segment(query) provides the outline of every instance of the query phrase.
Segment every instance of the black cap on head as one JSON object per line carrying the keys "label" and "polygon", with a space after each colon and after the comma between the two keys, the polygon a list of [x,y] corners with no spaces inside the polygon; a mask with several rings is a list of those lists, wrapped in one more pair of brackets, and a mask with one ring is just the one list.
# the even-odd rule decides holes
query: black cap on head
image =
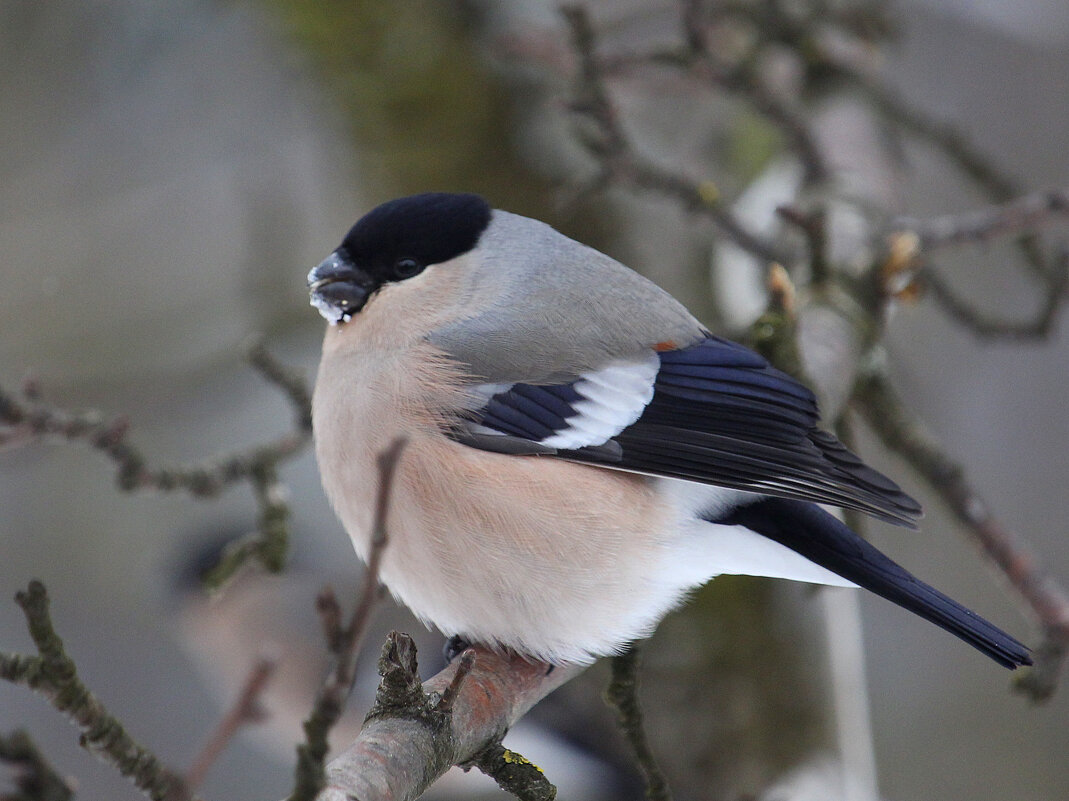
{"label": "black cap on head", "polygon": [[490,221],[491,210],[485,199],[473,194],[425,193],[392,200],[375,208],[358,221],[349,231],[338,250],[353,265],[382,281],[396,280],[395,267],[400,262],[413,259],[421,268],[460,256],[474,248]]}

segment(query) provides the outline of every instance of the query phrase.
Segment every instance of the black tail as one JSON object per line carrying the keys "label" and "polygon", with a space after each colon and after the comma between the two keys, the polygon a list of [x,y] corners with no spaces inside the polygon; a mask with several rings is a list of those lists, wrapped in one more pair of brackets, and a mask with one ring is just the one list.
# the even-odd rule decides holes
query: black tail
{"label": "black tail", "polygon": [[932,622],[963,640],[1007,668],[1032,664],[1028,648],[984,619],[918,579],[890,559],[835,518],[812,503],[773,498],[734,509],[730,514],[710,522],[741,525],[782,544],[812,561]]}

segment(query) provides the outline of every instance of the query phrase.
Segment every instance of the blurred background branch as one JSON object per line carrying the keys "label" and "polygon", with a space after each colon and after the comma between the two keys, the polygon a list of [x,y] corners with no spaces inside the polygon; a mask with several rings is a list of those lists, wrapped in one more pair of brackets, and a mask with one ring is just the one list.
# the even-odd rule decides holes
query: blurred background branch
{"label": "blurred background branch", "polygon": [[[1038,667],[1032,680],[1018,684],[1038,701],[1052,694],[1069,637],[1069,596],[1056,580],[1042,573],[1032,547],[1018,535],[1010,536],[986,511],[976,492],[962,481],[962,472],[909,418],[905,403],[891,390],[886,377],[878,378],[870,372],[851,393],[886,446],[902,452],[956,513],[1035,614],[1049,639],[1039,648],[1046,662]],[[844,250],[828,242],[827,204],[857,203],[857,198],[841,197],[833,186],[818,203],[808,199],[805,181],[798,187],[800,208],[780,205],[774,211],[806,236],[809,292],[791,316],[805,316],[810,308],[824,306],[854,329],[822,327],[817,348],[837,350],[840,356],[829,370],[814,370],[813,340],[801,340],[802,363],[810,365],[806,377],[819,389],[857,374],[878,341],[890,303],[909,283],[891,291],[887,285],[889,275],[907,273],[917,266],[907,263],[889,269],[886,260],[873,260],[862,273],[852,268],[858,254],[846,252],[839,263],[829,262],[829,252]],[[952,217],[944,216],[931,220],[896,218],[888,231],[875,194],[861,207],[872,238],[915,237],[915,251],[905,261],[917,262],[927,251],[1000,235],[1030,233],[1065,213],[1069,206],[1063,191],[1046,191],[1018,198],[1002,205]],[[623,120],[610,95],[609,78],[597,56],[597,39],[584,6],[566,6],[561,10],[569,24],[579,64],[575,92],[580,99],[570,105],[572,112],[596,123],[602,134],[600,140],[581,139],[601,166],[598,188],[620,185],[634,191],[653,188],[651,183],[634,177],[635,156],[622,131]],[[871,76],[864,87],[881,101],[881,108],[896,122],[939,142],[950,158],[995,196],[1005,196],[1014,186],[991,161],[980,156],[949,125],[921,119],[901,98],[887,94]],[[930,269],[923,274],[932,290],[955,319],[980,334],[1016,338],[1049,334],[1066,294],[1067,274],[1064,253],[1047,270],[1043,308],[1035,321],[1019,325],[992,322],[954,298],[946,284]],[[707,43],[715,24],[704,3],[681,3],[681,59],[669,60],[661,53],[616,55],[632,72],[653,66],[689,69],[695,59],[708,57]],[[788,125],[781,114],[769,114],[770,123],[786,131],[786,148],[803,164],[808,181],[834,180],[817,145],[820,120],[791,115]],[[780,243],[756,241],[726,209],[717,222],[734,243],[760,260],[773,261]],[[702,183],[673,177],[674,197],[689,212],[703,194]],[[766,354],[787,371],[798,373],[804,368],[783,349],[771,343]],[[729,89],[746,96],[755,91],[758,105],[769,89],[752,75],[743,84],[732,82]],[[830,66],[857,81],[858,73],[823,55]],[[824,411],[834,419],[842,409],[829,405],[824,391]],[[785,38],[794,43],[808,40],[799,30]],[[775,33],[781,27],[772,23],[762,31]],[[798,272],[800,258],[787,262]],[[836,334],[845,338],[843,345],[834,344]],[[714,86],[724,85],[723,77],[715,77]]]}
{"label": "blurred background branch", "polygon": [[150,489],[162,492],[184,491],[197,498],[214,498],[235,483],[248,482],[252,486],[260,511],[257,531],[231,545],[205,577],[206,587],[217,590],[252,556],[272,573],[283,569],[289,540],[287,494],[277,475],[278,465],[297,456],[309,443],[311,435],[311,395],[303,376],[274,359],[259,340],[248,349],[248,361],[285,394],[294,408],[295,429],[273,441],[250,449],[216,456],[199,463],[174,467],[150,468],[143,452],[127,440],[129,421],[123,416],[108,421],[97,411],[71,413],[43,402],[37,382],[26,382],[20,397],[0,390],[0,447],[21,447],[45,437],[86,442],[109,457],[117,465],[116,484],[123,491]]}

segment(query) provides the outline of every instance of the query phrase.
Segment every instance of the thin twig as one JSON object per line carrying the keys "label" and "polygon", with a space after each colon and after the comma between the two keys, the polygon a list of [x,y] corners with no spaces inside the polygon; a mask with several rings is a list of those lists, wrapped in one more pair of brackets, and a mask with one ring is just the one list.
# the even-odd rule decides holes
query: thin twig
{"label": "thin twig", "polygon": [[[300,429],[284,435],[272,442],[246,450],[224,455],[193,465],[149,469],[145,455],[127,440],[128,422],[123,416],[107,419],[98,411],[71,412],[50,406],[24,395],[21,399],[0,389],[0,423],[24,427],[36,437],[57,437],[69,440],[83,440],[112,459],[117,465],[117,480],[121,489],[130,490],[145,488],[166,491],[184,490],[197,497],[214,497],[235,482],[250,479],[263,464],[275,464],[293,457],[304,448],[309,438],[309,430],[303,427],[303,420],[311,413],[302,405],[297,408],[297,416],[302,422]],[[278,375],[289,372],[260,349],[254,354],[254,362],[273,383],[279,384]]]}
{"label": "thin twig", "polygon": [[1051,274],[1045,285],[1041,305],[1031,320],[1011,321],[987,315],[960,299],[929,262],[921,272],[925,285],[942,307],[951,317],[977,335],[988,339],[1030,340],[1043,339],[1050,335],[1058,318],[1059,312],[1069,297],[1069,250],[1054,260]]}
{"label": "thin twig", "polygon": [[221,721],[200,752],[185,776],[185,784],[190,794],[200,788],[209,770],[226,748],[235,734],[244,726],[263,721],[265,713],[260,703],[260,699],[277,665],[277,661],[274,657],[262,656],[254,664],[247,677],[243,687],[234,704]]}
{"label": "thin twig", "polygon": [[305,741],[298,746],[294,788],[289,801],[312,801],[326,784],[325,764],[329,746],[329,733],[343,713],[355,678],[356,658],[370,622],[374,605],[378,598],[378,578],[381,560],[387,544],[387,521],[394,477],[407,440],[402,437],[394,441],[378,458],[378,492],[373,522],[373,530],[367,567],[355,609],[348,625],[339,629],[330,595],[322,593],[318,603],[334,664],[318,693],[309,717],[304,723]]}
{"label": "thin twig", "polygon": [[1048,699],[1054,692],[1069,649],[1069,593],[1044,570],[1032,547],[1018,534],[1009,530],[991,514],[979,493],[966,479],[963,468],[950,459],[907,409],[878,364],[872,364],[859,375],[856,403],[868,422],[888,447],[902,455],[930,484],[1034,613],[1043,629],[1044,640],[1034,653],[1035,667],[1017,682],[1016,687],[1036,701]]}
{"label": "thin twig", "polygon": [[860,70],[838,61],[828,60],[825,65],[853,84],[877,112],[914,135],[933,144],[979,186],[986,190],[995,201],[1005,201],[1019,194],[1020,190],[1015,180],[1003,172],[956,126],[928,115],[908,102],[899,92]]}
{"label": "thin twig", "polygon": [[332,587],[326,586],[316,597],[316,609],[329,650],[333,653],[339,650],[342,646],[341,639],[344,635],[343,614],[335,593]]}
{"label": "thin twig", "polygon": [[[826,66],[858,88],[876,111],[915,136],[934,145],[960,170],[986,192],[989,198],[997,202],[1007,202],[1022,193],[1017,181],[1000,169],[992,158],[986,155],[956,126],[928,115],[911,105],[902,95],[878,80],[853,67],[834,60],[827,60]],[[1046,269],[1045,261],[1036,238],[1028,233],[1017,242],[1027,264],[1032,270],[1041,273]]]}
{"label": "thin twig", "polygon": [[21,394],[0,391],[0,428],[0,448],[25,445],[46,437],[85,442],[106,455],[115,464],[117,485],[124,491],[150,489],[163,492],[184,491],[197,498],[215,497],[237,483],[246,482],[252,487],[260,510],[257,531],[227,549],[218,565],[208,575],[206,583],[214,589],[233,574],[250,556],[256,557],[269,571],[278,572],[283,565],[288,544],[289,508],[283,487],[277,478],[277,467],[305,450],[311,435],[310,395],[305,379],[283,365],[268,353],[261,343],[255,342],[249,352],[250,362],[272,383],[282,389],[291,402],[296,419],[294,429],[263,445],[218,456],[192,465],[150,468],[146,455],[128,440],[129,422],[123,417],[107,418],[98,411],[71,412],[43,403],[37,386],[24,387]]}
{"label": "thin twig", "polygon": [[[830,174],[829,167],[812,128],[806,119],[769,89],[754,70],[752,62],[748,60],[736,65],[727,64],[717,59],[715,51],[708,47],[705,36],[699,25],[697,13],[693,11],[682,15],[685,37],[691,57],[684,60],[691,71],[739,97],[783,134],[791,150],[801,163],[804,171],[803,183],[807,186],[826,180]],[[685,0],[684,5],[697,8],[700,4]]]}
{"label": "thin twig", "polygon": [[256,336],[247,347],[248,360],[268,380],[274,384],[286,394],[290,401],[294,411],[298,429],[310,432],[312,427],[312,400],[308,382],[302,371],[292,370],[274,358],[267,349],[263,339]]}
{"label": "thin twig", "polygon": [[476,652],[468,647],[459,658],[456,672],[452,680],[442,695],[438,705],[439,710],[445,712],[451,711],[465,679],[475,665]]}
{"label": "thin twig", "polygon": [[624,52],[605,57],[601,63],[602,76],[617,75],[627,71],[654,65],[672,68],[687,76],[727,91],[747,104],[780,132],[786,139],[788,145],[803,167],[803,183],[807,186],[826,180],[830,174],[829,167],[812,128],[804,115],[779,97],[761,80],[750,60],[735,64],[725,62],[708,43],[705,26],[701,19],[703,3],[692,0],[681,0],[680,17],[684,43],[680,46],[661,47],[643,52]]}
{"label": "thin twig", "polygon": [[812,284],[817,287],[823,287],[831,277],[831,266],[828,259],[828,242],[826,218],[826,211],[822,206],[809,212],[792,206],[778,206],[776,210],[776,214],[799,229],[806,238],[809,251],[809,260]]}
{"label": "thin twig", "polygon": [[561,11],[570,29],[574,48],[579,57],[579,73],[577,77],[577,98],[570,106],[572,110],[593,122],[599,134],[595,137],[583,137],[583,142],[598,161],[600,169],[598,181],[614,180],[641,190],[656,192],[673,198],[687,211],[707,217],[741,248],[766,261],[785,261],[784,257],[772,243],[751,232],[733,215],[722,201],[714,184],[709,181],[695,181],[667,170],[641,157],[635,150],[620,123],[618,114],[607,89],[603,67],[596,53],[596,38],[586,8],[580,5],[564,5]]}
{"label": "thin twig", "polygon": [[605,694],[606,701],[616,710],[619,725],[632,750],[645,779],[646,787],[646,798],[650,801],[670,801],[671,795],[667,780],[656,761],[645,732],[642,713],[638,697],[638,651],[633,644],[626,652],[611,659],[612,677]]}
{"label": "thin twig", "polygon": [[892,221],[890,228],[896,231],[907,231],[918,235],[922,249],[929,252],[938,248],[985,241],[1010,234],[1030,232],[1046,224],[1069,217],[1069,188],[1036,192],[1018,197],[1005,203],[963,213],[926,218],[900,217]]}
{"label": "thin twig", "polygon": [[0,801],[69,801],[74,798],[73,788],[51,765],[35,745],[25,731],[17,730],[6,736],[0,734],[0,762],[10,767],[14,773],[13,777],[15,792],[0,794]]}
{"label": "thin twig", "polygon": [[51,620],[48,595],[43,584],[36,580],[30,582],[28,589],[17,594],[15,599],[25,614],[29,631],[38,651],[38,656],[0,653],[0,678],[31,689],[43,696],[81,730],[80,744],[133,782],[135,786],[154,801],[187,801],[192,798],[181,777],[162,763],[153,753],[133,740],[120,723],[79,679],[74,661],[68,656]]}

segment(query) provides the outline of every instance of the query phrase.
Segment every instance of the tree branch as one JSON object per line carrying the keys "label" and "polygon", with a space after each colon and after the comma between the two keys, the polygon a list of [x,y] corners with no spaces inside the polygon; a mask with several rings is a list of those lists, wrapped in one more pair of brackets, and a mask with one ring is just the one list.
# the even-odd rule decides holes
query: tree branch
{"label": "tree branch", "polygon": [[306,381],[300,374],[277,362],[258,340],[249,347],[249,360],[267,379],[282,390],[293,405],[295,421],[293,430],[270,442],[242,451],[225,454],[192,465],[151,468],[144,453],[128,441],[128,421],[121,416],[108,420],[98,411],[70,412],[42,403],[37,386],[29,384],[17,395],[0,389],[0,447],[22,446],[47,437],[86,442],[116,463],[116,482],[122,491],[151,489],[163,492],[184,491],[197,498],[213,498],[238,482],[248,482],[252,487],[260,510],[257,531],[229,547],[205,582],[215,589],[252,555],[273,573],[282,569],[288,544],[289,512],[284,489],[277,477],[277,466],[303,452],[311,436],[311,403]]}
{"label": "tree branch", "polygon": [[119,722],[78,678],[75,663],[66,653],[61,639],[54,629],[49,612],[49,600],[44,585],[38,581],[31,581],[27,590],[16,594],[16,601],[23,610],[31,636],[38,650],[38,656],[0,653],[0,678],[15,684],[28,687],[43,696],[81,730],[80,745],[112,766],[154,801],[187,801],[192,798],[181,777],[162,763],[154,754],[134,741]]}
{"label": "tree branch", "polygon": [[261,656],[249,672],[242,689],[230,710],[225,715],[200,752],[185,777],[185,785],[189,793],[195,792],[203,783],[211,767],[225,750],[236,733],[244,726],[262,721],[266,714],[260,703],[260,698],[276,668],[277,662],[272,656]]}
{"label": "tree branch", "polygon": [[[468,651],[474,654],[471,669],[457,690],[453,681],[464,660],[458,659],[421,686],[415,670],[414,647],[407,636],[392,633],[385,647],[379,664],[383,680],[376,703],[355,742],[327,766],[328,786],[316,797],[316,801],[413,801],[452,766],[476,762],[489,746],[499,743],[510,726],[547,694],[581,672],[581,666],[553,666],[476,646]],[[444,711],[439,703],[453,685],[452,702]]]}
{"label": "tree branch", "polygon": [[907,231],[917,235],[922,249],[929,252],[938,248],[985,241],[1010,234],[1028,232],[1060,218],[1069,218],[1069,187],[1024,195],[1005,203],[954,215],[945,215],[929,218],[897,217],[890,226],[893,231]]}
{"label": "tree branch", "polygon": [[15,793],[0,795],[0,801],[71,801],[74,796],[73,788],[53,768],[24,731],[18,730],[7,736],[0,735],[0,762],[10,766],[14,772]]}
{"label": "tree branch", "polygon": [[579,57],[579,70],[576,79],[576,98],[570,105],[571,110],[592,122],[597,133],[593,136],[581,136],[581,141],[598,161],[601,172],[595,183],[599,186],[611,180],[645,191],[651,191],[674,198],[686,211],[707,217],[726,235],[745,250],[766,261],[784,261],[785,257],[774,244],[749,231],[721,201],[719,191],[712,181],[695,181],[662,168],[643,158],[636,152],[620,123],[605,82],[605,72],[596,52],[596,39],[586,8],[580,5],[564,5],[561,11],[570,29],[574,49]]}
{"label": "tree branch", "polygon": [[921,271],[925,284],[947,314],[978,336],[991,339],[1024,340],[1044,339],[1051,333],[1069,294],[1066,290],[1069,285],[1069,251],[1062,253],[1055,261],[1050,277],[1046,281],[1040,307],[1031,320],[1015,321],[996,318],[975,309],[966,302],[961,300],[935,269],[929,264]]}
{"label": "tree branch", "polygon": [[936,147],[967,176],[997,201],[1005,201],[1020,193],[1017,182],[1006,174],[961,131],[956,126],[928,115],[908,102],[902,95],[873,76],[824,53],[825,65],[840,77],[850,82],[879,114],[921,139],[929,142]]}

